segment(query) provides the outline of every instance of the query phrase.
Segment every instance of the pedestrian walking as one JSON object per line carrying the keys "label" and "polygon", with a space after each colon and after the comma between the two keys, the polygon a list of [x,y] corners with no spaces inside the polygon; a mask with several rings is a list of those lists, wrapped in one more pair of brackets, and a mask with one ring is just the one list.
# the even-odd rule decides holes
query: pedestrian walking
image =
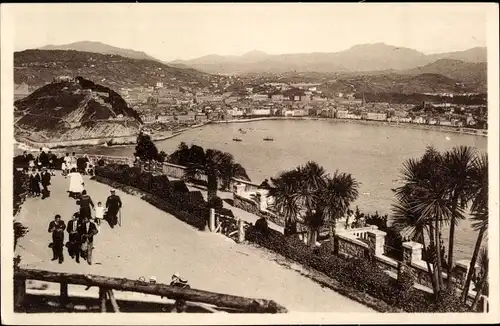
{"label": "pedestrian walking", "polygon": [[64,242],[64,231],[66,226],[63,220],[61,220],[61,216],[58,214],[56,214],[54,220],[49,223],[48,232],[52,234],[52,240],[51,247],[53,252],[53,256],[52,261],[58,260],[61,265],[64,260],[63,252]]}
{"label": "pedestrian walking", "polygon": [[78,203],[80,206],[80,216],[82,219],[86,217],[90,219],[92,218],[91,209],[92,207],[92,210],[95,206],[90,196],[88,195],[86,190],[83,190],[81,195],[78,201]]}
{"label": "pedestrian walking", "polygon": [[107,198],[106,202],[107,218],[109,223],[112,229],[117,223],[118,214],[122,206],[122,202],[120,198],[116,193],[114,189],[111,189],[111,195]]}
{"label": "pedestrian walking", "polygon": [[39,158],[38,156],[39,164],[41,167],[42,168],[47,168],[49,165],[49,157],[45,150],[42,147],[40,150]]}
{"label": "pedestrian walking", "polygon": [[73,198],[76,198],[83,192],[84,188],[84,184],[83,179],[80,173],[77,172],[76,169],[72,169],[69,175],[68,175],[70,180],[69,187],[69,196]]}
{"label": "pedestrian walking", "polygon": [[68,253],[72,259],[76,257],[76,262],[79,263],[80,251],[80,242],[81,240],[78,232],[78,228],[80,223],[79,216],[78,212],[72,215],[71,221],[68,221],[67,230],[69,238],[67,243]]}
{"label": "pedestrian walking", "polygon": [[55,172],[56,166],[57,156],[49,150],[47,154],[48,154],[49,160],[49,164],[48,168],[51,175],[54,176],[55,176]]}
{"label": "pedestrian walking", "polygon": [[50,192],[48,188],[49,185],[51,185],[51,175],[49,171],[48,171],[46,167],[45,166],[42,170],[41,179],[41,183],[43,188],[42,191],[42,198],[40,199],[44,199],[50,196]]}
{"label": "pedestrian walking", "polygon": [[77,171],[78,171],[77,160],[76,153],[74,152],[72,152],[72,155],[70,161],[70,170],[75,169]]}
{"label": "pedestrian walking", "polygon": [[30,177],[29,181],[30,183],[30,189],[32,196],[39,196],[41,191],[40,188],[41,177],[36,168],[33,168]]}
{"label": "pedestrian walking", "polygon": [[92,253],[94,248],[93,243],[94,237],[98,232],[96,225],[90,221],[89,217],[83,217],[82,222],[78,228],[78,232],[81,238],[81,254],[82,258],[86,259],[87,262],[90,266],[92,263]]}
{"label": "pedestrian walking", "polygon": [[98,230],[100,225],[102,219],[104,218],[104,214],[105,208],[103,207],[101,202],[98,202],[97,205],[97,207],[95,207],[95,220]]}
{"label": "pedestrian walking", "polygon": [[63,169],[63,175],[67,176],[70,173],[71,169],[70,170],[71,164],[71,156],[70,158],[69,153],[66,153],[66,155],[63,160],[62,171]]}

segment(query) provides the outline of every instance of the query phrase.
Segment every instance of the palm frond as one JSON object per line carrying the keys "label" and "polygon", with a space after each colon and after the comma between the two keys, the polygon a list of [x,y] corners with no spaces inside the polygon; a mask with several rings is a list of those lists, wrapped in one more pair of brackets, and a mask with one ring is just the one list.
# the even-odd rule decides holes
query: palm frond
{"label": "palm frond", "polygon": [[488,270],[489,264],[489,260],[488,249],[487,247],[483,247],[480,252],[479,255],[478,260],[478,264],[483,272],[485,272]]}

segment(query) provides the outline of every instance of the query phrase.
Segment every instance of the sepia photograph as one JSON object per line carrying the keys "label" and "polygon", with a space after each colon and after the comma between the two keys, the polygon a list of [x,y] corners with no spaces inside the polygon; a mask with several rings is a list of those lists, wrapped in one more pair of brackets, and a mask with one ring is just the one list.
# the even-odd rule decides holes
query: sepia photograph
{"label": "sepia photograph", "polygon": [[499,322],[498,140],[498,4],[419,3],[377,4],[305,3],[40,4],[1,4],[2,98],[2,324],[130,324],[325,323],[424,322],[428,323]]}

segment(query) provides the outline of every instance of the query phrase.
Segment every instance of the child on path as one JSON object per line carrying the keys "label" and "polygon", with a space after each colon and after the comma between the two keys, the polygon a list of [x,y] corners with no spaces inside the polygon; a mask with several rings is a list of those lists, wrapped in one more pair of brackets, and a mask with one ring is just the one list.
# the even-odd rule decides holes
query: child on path
{"label": "child on path", "polygon": [[97,206],[95,209],[95,221],[98,229],[99,231],[99,228],[101,221],[104,217],[104,212],[105,208],[103,207],[101,202],[99,202],[98,201]]}

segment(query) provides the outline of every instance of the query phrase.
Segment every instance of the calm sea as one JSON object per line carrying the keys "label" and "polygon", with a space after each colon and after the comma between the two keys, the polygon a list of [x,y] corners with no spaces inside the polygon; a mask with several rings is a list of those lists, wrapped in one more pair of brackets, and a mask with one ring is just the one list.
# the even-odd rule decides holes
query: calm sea
{"label": "calm sea", "polygon": [[[467,145],[476,147],[480,151],[487,152],[487,138],[475,136],[424,130],[398,128],[383,126],[335,123],[327,121],[305,121],[276,120],[244,123],[210,125],[197,129],[189,130],[174,138],[156,143],[158,148],[169,153],[176,149],[181,141],[191,144],[196,144],[206,148],[213,148],[232,153],[237,161],[243,165],[253,182],[259,183],[265,179],[276,175],[281,171],[293,168],[310,160],[316,161],[331,173],[337,170],[350,173],[361,183],[359,199],[353,204],[359,206],[362,211],[390,214],[393,197],[391,189],[398,185],[399,170],[406,159],[419,157],[425,150],[426,146],[432,145],[442,151],[446,150],[458,145]],[[469,221],[462,221],[457,230],[457,259],[470,259],[477,234],[471,229]],[[86,148],[85,152],[113,155],[132,155],[134,150],[133,146],[109,148],[101,147]],[[266,137],[271,137],[275,141],[262,141]],[[232,138],[240,138],[242,142],[235,142]]]}

